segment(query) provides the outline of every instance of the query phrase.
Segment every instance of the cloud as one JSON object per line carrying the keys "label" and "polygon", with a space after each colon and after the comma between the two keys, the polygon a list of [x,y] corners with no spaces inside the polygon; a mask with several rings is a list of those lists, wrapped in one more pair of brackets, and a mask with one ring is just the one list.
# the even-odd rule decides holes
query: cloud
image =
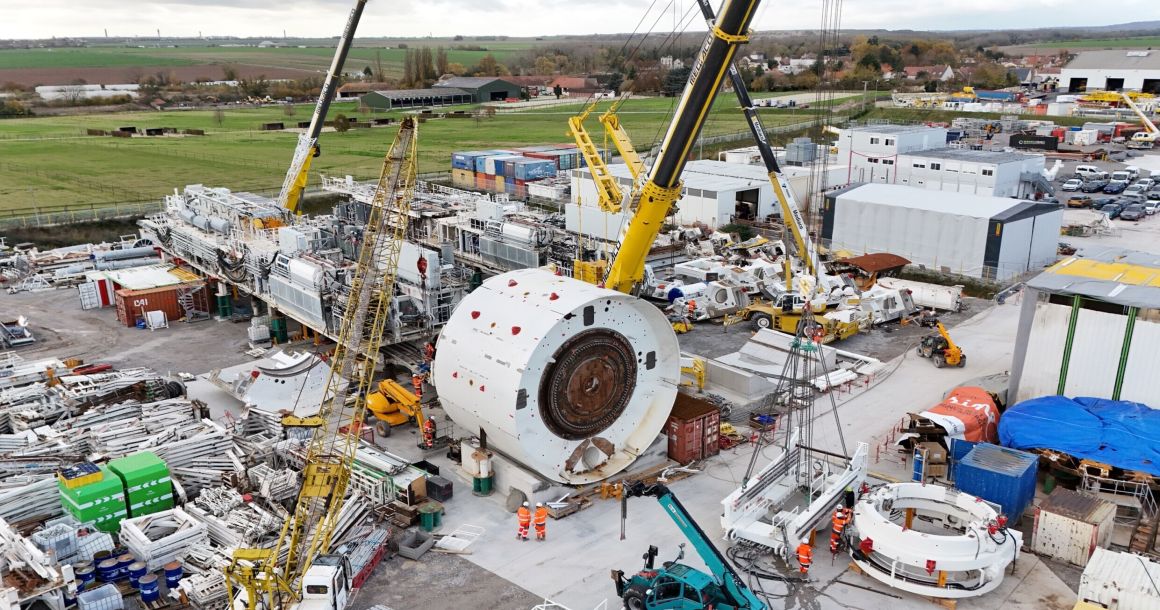
{"label": "cloud", "polygon": [[[327,37],[339,34],[353,0],[158,0],[127,2],[120,0],[41,0],[6,9],[0,23],[0,38],[45,38],[55,36],[99,36],[106,27],[112,36],[152,35],[159,29],[168,36],[224,35],[257,36],[280,35],[283,30],[293,37]],[[369,0],[359,30],[360,36],[491,35],[524,36],[629,32],[639,21],[652,0],[403,0]],[[1153,0],[1119,0],[1114,13],[1093,14],[1090,3],[1080,0],[958,0],[942,2],[915,2],[911,0],[844,0],[841,26],[845,29],[887,28],[951,30],[1072,26],[1125,21],[1154,12]],[[764,0],[753,25],[758,30],[817,29],[821,14],[821,3],[778,4]],[[669,7],[658,21],[658,29],[671,29],[675,18],[695,9],[692,0],[657,1],[643,27],[647,28],[664,7]],[[704,29],[698,18],[690,29]]]}

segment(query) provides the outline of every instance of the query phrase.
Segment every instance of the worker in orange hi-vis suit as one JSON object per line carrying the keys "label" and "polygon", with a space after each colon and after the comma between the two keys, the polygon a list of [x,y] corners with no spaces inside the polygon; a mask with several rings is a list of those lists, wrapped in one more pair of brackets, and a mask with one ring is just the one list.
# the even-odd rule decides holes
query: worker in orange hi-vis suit
{"label": "worker in orange hi-vis suit", "polygon": [[802,539],[802,540],[797,548],[797,559],[800,565],[800,572],[803,576],[807,575],[812,564],[812,548],[806,539]]}
{"label": "worker in orange hi-vis suit", "polygon": [[836,508],[832,517],[832,530],[830,544],[831,553],[836,554],[839,549],[842,532],[849,521],[849,515],[844,507],[840,506]]}
{"label": "worker in orange hi-vis suit", "polygon": [[548,516],[548,512],[542,503],[537,503],[533,521],[537,541],[544,541],[546,538],[546,525]]}
{"label": "worker in orange hi-vis suit", "polygon": [[518,527],[517,532],[517,539],[526,541],[528,538],[528,532],[531,521],[531,515],[528,502],[524,502],[521,507],[517,510]]}
{"label": "worker in orange hi-vis suit", "polygon": [[694,317],[696,313],[696,304],[695,300],[691,299],[687,303],[687,311],[691,322]]}
{"label": "worker in orange hi-vis suit", "polygon": [[435,444],[435,440],[437,431],[437,426],[434,417],[430,417],[423,423],[423,435],[424,443],[427,448],[433,448]]}
{"label": "worker in orange hi-vis suit", "polygon": [[422,399],[423,389],[423,376],[418,374],[412,374],[412,383],[414,391],[415,396]]}

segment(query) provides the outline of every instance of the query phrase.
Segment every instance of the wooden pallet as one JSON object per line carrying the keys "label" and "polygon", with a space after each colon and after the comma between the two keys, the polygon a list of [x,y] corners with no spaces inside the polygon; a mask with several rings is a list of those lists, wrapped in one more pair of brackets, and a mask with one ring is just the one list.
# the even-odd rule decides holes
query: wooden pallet
{"label": "wooden pallet", "polygon": [[[938,605],[949,610],[955,610],[957,606],[957,599],[939,598],[935,597],[918,595],[918,597],[927,600],[933,604]],[[850,570],[855,573],[861,575],[866,576],[865,572],[856,562],[851,562],[849,565]]]}

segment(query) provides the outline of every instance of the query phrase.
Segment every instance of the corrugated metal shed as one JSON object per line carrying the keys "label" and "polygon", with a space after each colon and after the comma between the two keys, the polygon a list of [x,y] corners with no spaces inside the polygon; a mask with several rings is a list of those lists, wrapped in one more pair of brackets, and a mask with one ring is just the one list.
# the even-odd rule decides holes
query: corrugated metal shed
{"label": "corrugated metal shed", "polygon": [[105,276],[125,290],[146,290],[183,283],[183,279],[177,275],[171,273],[172,265],[149,265],[140,267],[117,270],[104,271]]}
{"label": "corrugated metal shed", "polygon": [[946,191],[941,191],[934,195],[928,190],[903,185],[885,184],[864,184],[839,193],[837,199],[848,199],[861,203],[865,202],[881,205],[939,212],[982,219],[989,219],[1023,203],[1019,200],[1007,198]]}
{"label": "corrugated metal shed", "polygon": [[1096,548],[1081,577],[1079,588],[1079,600],[1099,603],[1110,609],[1125,610],[1160,610],[1160,565],[1141,556]]}
{"label": "corrugated metal shed", "polygon": [[1057,487],[1052,492],[1040,505],[1040,510],[1047,511],[1080,521],[1089,522],[1100,519],[1110,506],[1114,511],[1114,505],[1102,499],[1063,488]]}
{"label": "corrugated metal shed", "polygon": [[1073,256],[1060,261],[1029,281],[1028,286],[1048,292],[1067,295],[1079,295],[1127,306],[1154,308],[1160,307],[1160,257],[1147,253],[1118,249],[1102,249],[1091,251],[1085,250],[1082,256]]}

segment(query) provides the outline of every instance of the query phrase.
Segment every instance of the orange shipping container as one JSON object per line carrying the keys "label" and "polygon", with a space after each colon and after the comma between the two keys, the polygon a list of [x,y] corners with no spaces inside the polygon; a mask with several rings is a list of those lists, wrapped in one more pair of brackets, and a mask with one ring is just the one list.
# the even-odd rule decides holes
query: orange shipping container
{"label": "orange shipping container", "polygon": [[676,401],[666,427],[668,439],[668,456],[679,463],[685,464],[719,454],[720,409],[711,403],[678,391]]}
{"label": "orange shipping container", "polygon": [[[184,317],[184,311],[178,301],[178,289],[180,285],[156,288],[141,290],[133,290],[121,289],[116,291],[116,299],[117,319],[129,327],[135,326],[138,319],[143,319],[145,311],[164,311],[169,321],[175,321]],[[194,298],[197,308],[209,311],[209,304],[204,285],[194,293]]]}

